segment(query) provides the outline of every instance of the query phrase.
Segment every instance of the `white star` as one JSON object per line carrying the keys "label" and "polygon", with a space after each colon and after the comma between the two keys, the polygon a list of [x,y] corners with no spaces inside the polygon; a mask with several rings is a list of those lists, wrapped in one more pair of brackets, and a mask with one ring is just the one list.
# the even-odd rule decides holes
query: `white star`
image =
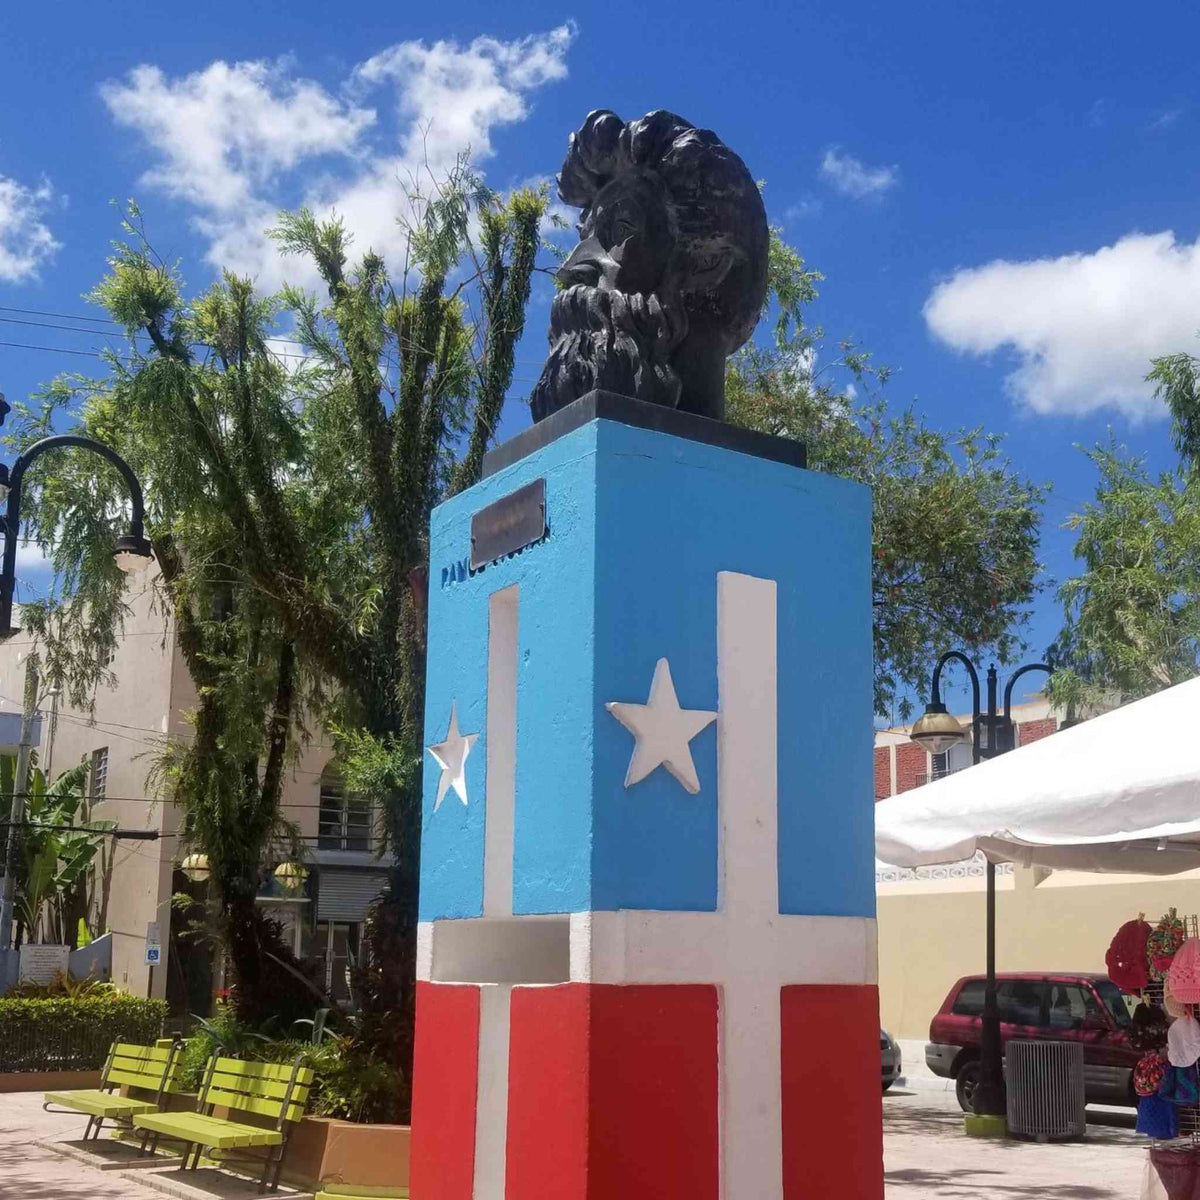
{"label": "white star", "polygon": [[647,704],[608,702],[605,707],[637,739],[624,783],[626,788],[641,781],[660,765],[664,766],[690,794],[699,793],[700,786],[689,746],[690,741],[716,718],[716,712],[680,709],[667,658],[662,658],[657,661]]}
{"label": "white star", "polygon": [[428,751],[442,769],[439,781],[434,812],[438,810],[448,790],[452,788],[466,807],[468,803],[467,786],[465,776],[465,763],[472,746],[478,738],[478,734],[464,735],[460,733],[457,722],[456,705],[452,703],[449,727],[444,741],[428,747]]}

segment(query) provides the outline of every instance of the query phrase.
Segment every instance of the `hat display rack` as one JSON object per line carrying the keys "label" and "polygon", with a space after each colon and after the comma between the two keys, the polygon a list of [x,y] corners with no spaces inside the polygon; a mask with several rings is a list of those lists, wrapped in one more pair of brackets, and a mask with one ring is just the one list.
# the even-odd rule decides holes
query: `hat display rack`
{"label": "hat display rack", "polygon": [[[1180,1090],[1168,1087],[1176,1069],[1168,1064],[1169,1046],[1180,1048],[1195,1040],[1177,1035],[1195,1031],[1179,1029],[1160,1052],[1167,1077],[1153,1102],[1169,1099],[1175,1126],[1174,1136],[1163,1137],[1143,1126],[1141,1104],[1148,1102],[1139,1087],[1139,1129],[1150,1137],[1148,1174],[1142,1197],[1163,1195],[1150,1181],[1157,1175],[1157,1187],[1164,1189],[1169,1200],[1200,1195],[1195,1189],[1200,1183],[1200,1103],[1180,1103]],[[1123,985],[1122,990],[1140,995],[1140,1004],[1158,1010],[1162,1025],[1200,1016],[1200,1002],[1180,1002],[1171,991],[1171,976],[1176,956],[1191,943],[1186,959],[1191,960],[1188,995],[1200,998],[1200,956],[1200,921],[1195,913],[1179,918],[1174,908],[1165,913],[1146,943],[1146,980],[1139,988]],[[1120,940],[1134,922],[1128,922],[1115,939],[1109,953],[1130,962],[1130,942]],[[1195,1065],[1177,1073],[1197,1078]],[[1109,958],[1110,974],[1112,966],[1117,965]],[[1144,921],[1143,913],[1136,920]]]}
{"label": "hat display rack", "polygon": [[[1200,1153],[1200,1106],[1192,1105],[1182,1105],[1178,1109],[1179,1135],[1176,1139],[1161,1144],[1174,1147],[1187,1146],[1191,1148],[1193,1154]],[[1196,913],[1184,916],[1185,942],[1200,937],[1200,920]],[[1164,992],[1169,981],[1165,978],[1152,984],[1153,1003],[1165,1008]],[[1183,1006],[1187,1014],[1194,1018],[1200,1017],[1200,1004],[1188,1003]]]}

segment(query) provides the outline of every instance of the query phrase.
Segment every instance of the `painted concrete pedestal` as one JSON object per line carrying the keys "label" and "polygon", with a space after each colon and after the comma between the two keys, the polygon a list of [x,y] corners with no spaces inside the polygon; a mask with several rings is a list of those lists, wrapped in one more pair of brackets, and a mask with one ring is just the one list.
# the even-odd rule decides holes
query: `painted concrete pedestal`
{"label": "painted concrete pedestal", "polygon": [[[414,1200],[596,1200],[627,1194],[666,1200],[879,1200],[883,1194],[874,904],[871,732],[870,500],[866,489],[783,462],[779,444],[629,401],[589,407],[585,397],[552,429],[523,435],[528,454],[501,447],[492,476],[438,508],[432,520],[420,944],[411,1185]],[[474,572],[469,568],[472,514],[537,480],[545,480],[545,536]]]}

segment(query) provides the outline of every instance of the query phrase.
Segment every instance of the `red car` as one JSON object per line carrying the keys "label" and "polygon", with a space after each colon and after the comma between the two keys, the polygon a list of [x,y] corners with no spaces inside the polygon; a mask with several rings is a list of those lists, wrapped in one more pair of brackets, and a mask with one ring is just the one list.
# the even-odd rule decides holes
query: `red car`
{"label": "red car", "polygon": [[[997,975],[997,995],[1002,1045],[1010,1039],[1049,1039],[1084,1043],[1086,1102],[1102,1104],[1137,1104],[1130,1079],[1140,1053],[1130,1046],[1127,1031],[1131,1019],[1121,990],[1103,974],[1079,973],[1024,973]],[[964,1111],[969,1111],[979,1072],[979,1052],[986,980],[983,976],[969,976],[955,983],[931,1023],[925,1062],[936,1075],[956,1080],[956,1096]]]}

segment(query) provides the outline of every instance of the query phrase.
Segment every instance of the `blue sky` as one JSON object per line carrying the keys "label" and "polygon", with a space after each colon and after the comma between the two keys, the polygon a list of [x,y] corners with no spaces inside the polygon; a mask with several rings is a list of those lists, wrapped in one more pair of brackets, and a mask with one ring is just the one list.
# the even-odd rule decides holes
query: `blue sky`
{"label": "blue sky", "polygon": [[[630,118],[664,106],[718,132],[766,182],[769,213],[826,279],[816,314],[832,338],[853,335],[899,372],[888,388],[893,404],[913,403],[940,427],[980,423],[1008,435],[1008,451],[1025,473],[1056,487],[1046,511],[1043,557],[1051,580],[1071,572],[1070,537],[1057,526],[1092,493],[1092,471],[1075,447],[1114,434],[1160,467],[1171,463],[1165,418],[1142,380],[1150,355],[1191,347],[1200,322],[1195,146],[1200,120],[1193,55],[1198,21],[1192,6],[1171,5],[1153,22],[1114,4],[1021,6],[954,2],[691,5],[458,5],[406,15],[401,6],[336,10],[308,1],[209,4],[160,11],[121,4],[10,5],[0,19],[6,102],[0,116],[0,306],[95,316],[81,298],[101,274],[116,218],[110,199],[137,196],[159,251],[181,259],[189,284],[204,285],[219,261],[256,274],[269,287],[286,273],[258,235],[277,208],[305,200],[344,211],[361,247],[395,248],[396,175],[424,149],[436,163],[469,141],[493,187],[554,174],[570,132],[590,108],[609,107]],[[0,390],[18,398],[60,370],[90,368],[89,358],[0,346]],[[10,323],[53,319],[0,310],[0,341],[87,351],[100,336]],[[531,313],[504,432],[528,421],[520,401],[544,351],[545,295]],[[1048,593],[1035,608],[1030,655],[1038,655],[1059,627],[1057,604]]]}

